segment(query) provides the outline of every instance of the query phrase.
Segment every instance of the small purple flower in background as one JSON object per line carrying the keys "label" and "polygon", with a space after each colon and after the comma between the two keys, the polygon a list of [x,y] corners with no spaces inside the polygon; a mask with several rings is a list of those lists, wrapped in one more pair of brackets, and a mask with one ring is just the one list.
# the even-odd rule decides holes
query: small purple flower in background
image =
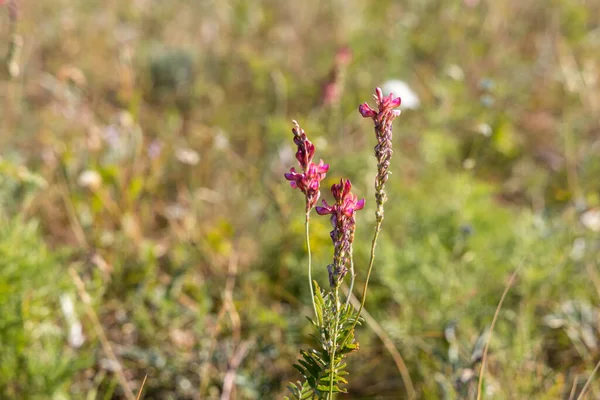
{"label": "small purple flower in background", "polygon": [[153,160],[158,158],[161,155],[164,145],[159,139],[154,139],[148,146],[147,152],[149,157],[149,158]]}
{"label": "small purple flower in background", "polygon": [[112,124],[107,126],[104,130],[102,135],[104,139],[108,144],[111,149],[118,149],[121,144],[121,136],[120,131],[117,125]]}
{"label": "small purple flower in background", "polygon": [[315,151],[315,146],[308,140],[304,130],[300,128],[297,122],[293,121],[295,126],[292,130],[294,137],[294,142],[298,147],[296,154],[296,158],[302,168],[302,172],[297,172],[295,168],[291,168],[290,172],[285,174],[285,178],[290,181],[291,188],[298,188],[306,195],[306,212],[310,211],[316,204],[320,196],[320,182],[324,179],[329,167],[329,165],[320,160],[318,164],[312,162]]}
{"label": "small purple flower in background", "polygon": [[332,288],[339,286],[348,271],[347,267],[354,237],[355,227],[355,212],[364,208],[365,203],[364,199],[358,200],[357,196],[351,193],[351,184],[350,180],[341,179],[339,184],[332,185],[331,190],[335,200],[334,204],[330,205],[324,200],[322,201],[323,207],[316,206],[316,212],[320,215],[324,215],[331,214],[331,221],[333,228],[330,234],[334,245],[334,258],[333,263],[328,267],[330,284]]}

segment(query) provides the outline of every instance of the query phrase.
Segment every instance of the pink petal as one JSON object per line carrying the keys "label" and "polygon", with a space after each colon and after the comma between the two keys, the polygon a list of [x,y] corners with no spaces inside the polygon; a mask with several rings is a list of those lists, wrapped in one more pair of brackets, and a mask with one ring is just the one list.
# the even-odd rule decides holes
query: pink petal
{"label": "pink petal", "polygon": [[333,184],[331,187],[331,191],[333,195],[337,202],[340,198],[341,200],[340,193],[342,187],[341,183],[339,184]]}
{"label": "pink petal", "polygon": [[323,215],[330,214],[332,211],[331,207],[327,204],[325,200],[322,200],[323,207],[319,206],[318,206],[315,208],[317,213],[320,215]]}
{"label": "pink petal", "polygon": [[294,180],[298,179],[301,175],[296,172],[295,168],[291,168],[289,173],[285,173],[284,175],[287,180]]}
{"label": "pink petal", "polygon": [[329,164],[324,164],[323,160],[320,160],[318,165],[317,168],[317,172],[323,174],[325,174],[329,169]]}
{"label": "pink petal", "polygon": [[[395,108],[400,106],[401,104],[401,99],[402,98],[398,97],[394,99],[391,99],[390,103],[389,103],[391,108]],[[390,94],[390,98],[392,98],[392,94]]]}
{"label": "pink petal", "polygon": [[[345,180],[343,183],[342,199],[343,198],[344,198],[350,193],[352,185],[351,184],[350,180]],[[342,181],[341,182],[342,184]]]}
{"label": "pink petal", "polygon": [[359,106],[359,111],[361,115],[365,118],[374,118],[377,114],[377,112],[370,107],[367,103],[364,103]]}
{"label": "pink petal", "polygon": [[353,208],[356,210],[360,210],[364,208],[365,204],[365,199],[361,199],[361,200],[357,202],[355,207]]}
{"label": "pink petal", "polygon": [[375,91],[376,91],[375,99],[380,103],[383,103],[384,99],[384,97],[382,91],[378,86]]}

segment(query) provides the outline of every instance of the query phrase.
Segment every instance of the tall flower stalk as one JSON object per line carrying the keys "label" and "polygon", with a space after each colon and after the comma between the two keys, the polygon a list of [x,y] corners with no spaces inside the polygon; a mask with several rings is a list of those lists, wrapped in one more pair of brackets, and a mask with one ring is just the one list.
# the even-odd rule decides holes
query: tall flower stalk
{"label": "tall flower stalk", "polygon": [[[341,304],[339,297],[339,288],[344,278],[348,271],[348,266],[352,252],[352,244],[354,239],[355,225],[355,212],[364,208],[365,200],[358,200],[357,196],[350,192],[352,186],[349,180],[342,179],[339,184],[334,184],[331,189],[335,202],[332,206],[328,205],[324,199],[322,207],[316,207],[316,210],[319,215],[331,214],[331,221],[333,228],[330,234],[334,247],[333,264],[328,265],[329,281],[333,296],[335,314],[333,332],[333,344],[331,352],[330,365],[330,380],[329,393],[330,399],[333,398],[336,353]],[[347,302],[345,306],[347,309]]]}
{"label": "tall flower stalk", "polygon": [[384,96],[380,88],[376,88],[374,98],[377,106],[377,110],[373,109],[366,103],[359,105],[359,112],[365,118],[371,118],[374,122],[374,128],[377,144],[374,149],[376,160],[377,158],[377,174],[375,179],[376,217],[376,223],[371,246],[370,257],[366,279],[363,287],[360,306],[353,327],[354,328],[358,321],[365,303],[369,280],[373,268],[375,255],[375,250],[378,238],[384,218],[384,205],[387,200],[387,195],[385,191],[385,186],[389,176],[389,167],[393,153],[392,142],[392,124],[395,118],[400,115],[400,110],[395,109],[400,106],[401,102],[400,97],[394,97],[392,92],[388,96]]}

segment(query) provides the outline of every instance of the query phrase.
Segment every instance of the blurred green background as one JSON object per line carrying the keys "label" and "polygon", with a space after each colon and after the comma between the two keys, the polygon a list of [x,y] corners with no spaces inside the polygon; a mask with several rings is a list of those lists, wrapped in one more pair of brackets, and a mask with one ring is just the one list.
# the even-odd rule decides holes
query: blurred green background
{"label": "blurred green background", "polygon": [[[181,0],[7,1],[0,8],[0,57],[22,39],[20,50],[11,59],[21,74],[2,65],[0,89],[0,399],[128,399],[120,379],[136,394],[146,374],[145,399],[281,399],[288,383],[301,378],[292,367],[300,349],[311,346],[310,329],[302,193],[291,189],[282,174],[295,164],[290,119],[297,119],[317,147],[317,156],[332,165],[322,195],[330,200],[327,188],[342,177],[351,178],[356,194],[367,199],[367,208],[359,214],[355,247],[358,289],[364,280],[374,217],[374,138],[371,121],[360,118],[357,105],[370,99],[375,87],[405,81],[404,104],[411,106],[409,89],[419,99],[395,121],[394,148],[385,220],[366,308],[374,320],[357,330],[361,350],[349,356],[349,399],[403,399],[408,391],[390,351],[375,332],[383,333],[402,356],[419,399],[473,399],[482,347],[495,310],[512,273],[519,269],[495,325],[484,383],[486,399],[575,399],[600,357],[600,11],[600,2],[556,0],[277,1],[273,0],[187,1]],[[331,251],[328,218],[313,216],[311,230],[315,278],[325,287]],[[600,397],[598,379],[590,387],[589,398]],[[11,24],[8,10],[17,5],[18,14]]]}

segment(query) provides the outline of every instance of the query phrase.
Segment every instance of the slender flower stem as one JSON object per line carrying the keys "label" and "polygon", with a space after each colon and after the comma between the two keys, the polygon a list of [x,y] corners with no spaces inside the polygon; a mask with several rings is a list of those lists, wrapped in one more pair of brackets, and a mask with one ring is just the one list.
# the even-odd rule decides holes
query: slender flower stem
{"label": "slender flower stem", "polygon": [[381,230],[381,226],[383,221],[383,217],[377,221],[373,238],[371,247],[370,258],[365,284],[364,283],[362,294],[361,303],[354,322],[349,332],[353,331],[360,317],[360,315],[364,307],[368,285],[371,273],[373,268],[375,255],[375,250],[378,237]]}
{"label": "slender flower stem", "polygon": [[337,344],[338,329],[339,321],[340,310],[339,293],[339,286],[335,286],[334,293],[333,291],[336,310],[336,314],[334,322],[333,337],[333,344],[331,353],[330,368],[330,377],[329,396],[329,400],[333,400],[334,373],[335,365],[335,356]]}
{"label": "slender flower stem", "polygon": [[306,243],[308,256],[308,272],[309,286],[311,294],[311,300],[313,308],[315,315],[315,319],[317,316],[317,310],[314,297],[314,293],[312,275],[312,261],[310,244],[309,233],[310,209],[307,209],[306,213],[305,228]]}
{"label": "slender flower stem", "polygon": [[372,109],[366,102],[359,106],[359,113],[365,118],[372,118],[374,122],[375,135],[377,139],[377,144],[374,149],[375,155],[377,159],[377,174],[375,178],[376,220],[375,230],[372,242],[370,258],[367,275],[363,289],[361,303],[355,320],[350,331],[354,329],[359,319],[365,303],[368,285],[374,262],[376,244],[384,217],[384,204],[387,200],[387,196],[385,190],[385,186],[389,176],[389,172],[390,162],[393,154],[392,143],[392,123],[394,119],[400,115],[400,110],[394,110],[401,105],[401,101],[400,97],[394,97],[392,93],[384,97],[381,88],[376,88],[375,98],[378,110]]}
{"label": "slender flower stem", "polygon": [[351,280],[348,295],[346,301],[345,307],[347,308],[350,302],[350,299],[352,295],[355,281],[355,272],[354,268],[353,251],[352,247],[350,248],[349,257],[350,268]]}

